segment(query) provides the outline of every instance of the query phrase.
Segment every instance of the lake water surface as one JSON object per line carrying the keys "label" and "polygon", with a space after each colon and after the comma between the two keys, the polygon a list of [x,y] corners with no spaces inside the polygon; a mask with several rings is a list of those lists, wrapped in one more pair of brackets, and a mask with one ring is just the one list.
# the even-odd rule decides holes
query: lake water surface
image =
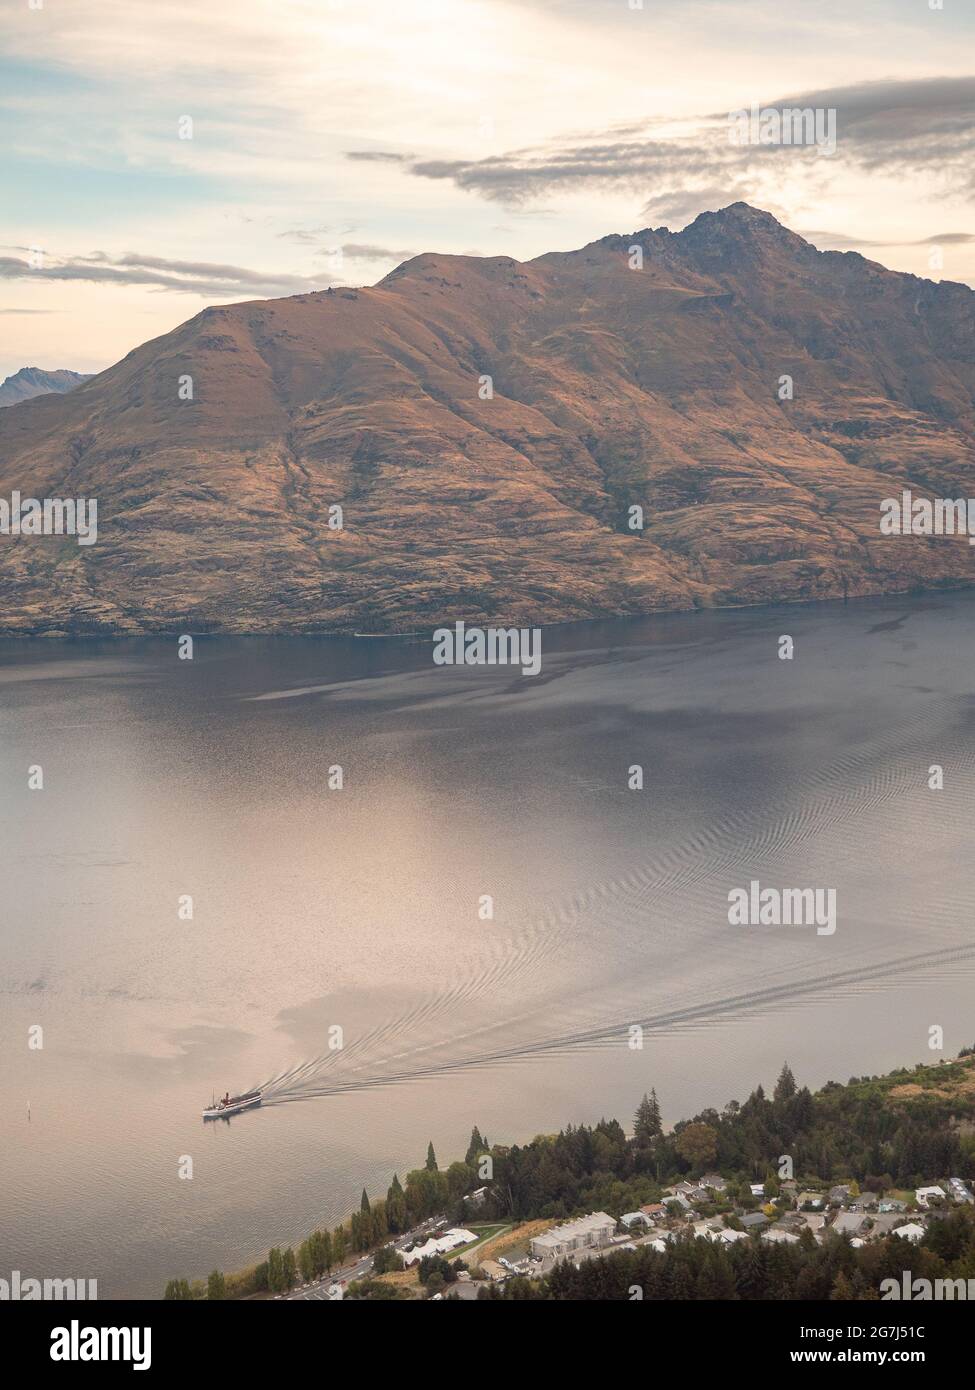
{"label": "lake water surface", "polygon": [[[4,905],[0,947],[0,1274],[97,1278],[100,1296],[160,1296],[167,1278],[240,1267],[357,1207],[362,1186],[383,1195],[393,1172],[420,1165],[432,1138],[442,1165],[463,1154],[473,1123],[492,1141],[518,1142],[568,1123],[630,1118],[644,1090],[656,1086],[666,1123],[772,1083],[785,1058],[808,1085],[929,1059],[928,1028],[942,1026],[947,1056],[975,1040],[972,819],[975,802],[975,595],[956,595],[664,617],[544,631],[541,675],[433,666],[430,643],[319,639],[198,639],[194,661],[178,661],[175,640],[0,642],[0,854]],[[755,879],[770,887],[835,887],[838,929],[729,926],[728,892]],[[268,1105],[227,1122],[205,1125],[199,1111],[211,1094],[275,1079]],[[778,659],[780,634],[795,638],[795,660]],[[632,764],[645,768],[644,791],[627,789]],[[944,766],[944,790],[928,789],[930,765]],[[29,766],[43,767],[44,790],[28,789]],[[479,919],[481,895],[493,897],[494,921]],[[627,1044],[634,1023],[645,1027],[642,1051]],[[193,896],[193,920],[179,919],[180,896]],[[343,790],[328,789],[333,766],[343,767]],[[43,1049],[28,1048],[32,1026],[43,1027]],[[328,1050],[337,1025],[345,1046]]]}

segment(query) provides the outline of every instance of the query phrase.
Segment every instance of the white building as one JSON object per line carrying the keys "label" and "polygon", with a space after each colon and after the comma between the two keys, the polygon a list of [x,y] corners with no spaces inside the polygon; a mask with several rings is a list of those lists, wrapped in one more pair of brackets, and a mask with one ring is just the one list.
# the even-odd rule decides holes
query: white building
{"label": "white building", "polygon": [[774,1243],[797,1244],[800,1238],[792,1232],[778,1227],[773,1227],[762,1232],[761,1239]]}
{"label": "white building", "polygon": [[599,1248],[608,1244],[616,1230],[616,1220],[602,1211],[553,1228],[549,1231],[531,1240],[531,1254],[548,1265],[584,1249]]}
{"label": "white building", "polygon": [[915,1197],[918,1205],[924,1208],[928,1207],[932,1199],[938,1199],[945,1200],[947,1193],[938,1185],[916,1188]]}
{"label": "white building", "polygon": [[913,1243],[917,1242],[922,1238],[925,1233],[925,1228],[918,1223],[914,1222],[897,1228],[893,1230],[892,1234],[906,1239]]}
{"label": "white building", "polygon": [[622,1214],[620,1221],[629,1231],[635,1225],[641,1225],[647,1228],[651,1227],[653,1223],[652,1217],[642,1211],[635,1211]]}
{"label": "white building", "polygon": [[438,1238],[431,1238],[421,1246],[416,1246],[410,1251],[401,1252],[404,1264],[408,1267],[431,1255],[443,1254],[476,1240],[477,1236],[468,1230],[461,1228],[452,1228]]}
{"label": "white building", "polygon": [[715,1234],[715,1239],[725,1244],[729,1245],[741,1240],[747,1240],[748,1236],[747,1232],[729,1228]]}

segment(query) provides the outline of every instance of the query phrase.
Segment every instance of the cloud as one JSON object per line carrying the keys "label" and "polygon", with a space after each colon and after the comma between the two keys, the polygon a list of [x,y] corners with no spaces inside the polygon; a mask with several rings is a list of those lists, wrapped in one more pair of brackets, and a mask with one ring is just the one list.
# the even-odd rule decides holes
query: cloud
{"label": "cloud", "polygon": [[289,240],[301,243],[316,242],[330,230],[326,224],[317,227],[305,228],[293,228],[277,233],[279,239]]}
{"label": "cloud", "polygon": [[344,243],[341,248],[342,254],[354,260],[367,261],[394,261],[398,264],[416,255],[416,251],[408,250],[394,250],[377,245],[353,243]]}
{"label": "cloud", "polygon": [[714,202],[719,206],[737,198],[768,203],[769,193],[787,172],[803,171],[814,180],[828,177],[833,166],[908,175],[931,174],[946,191],[969,193],[975,190],[975,77],[870,82],[757,103],[766,108],[820,108],[836,110],[837,152],[825,157],[815,146],[735,145],[728,140],[728,112],[704,114],[681,133],[671,134],[660,120],[646,122],[636,136],[618,128],[586,138],[526,148],[474,160],[413,160],[408,171],[418,178],[449,181],[459,188],[511,207],[558,193],[605,188],[660,189],[648,206],[675,219]]}
{"label": "cloud", "polygon": [[955,232],[931,236],[915,240],[880,240],[821,230],[808,230],[800,229],[798,234],[821,249],[874,249],[931,246],[960,245],[975,243],[975,234]]}
{"label": "cloud", "polygon": [[211,299],[235,299],[243,297],[270,298],[311,292],[339,282],[326,276],[300,276],[260,272],[237,266],[217,263],[176,260],[134,253],[111,257],[100,251],[87,256],[47,261],[37,269],[20,257],[0,257],[0,279],[28,279],[34,281],[71,281],[123,286],[141,286],[202,296]]}
{"label": "cloud", "polygon": [[414,159],[413,155],[409,154],[376,150],[378,151],[346,151],[344,157],[352,161],[363,162],[398,163],[408,164]]}

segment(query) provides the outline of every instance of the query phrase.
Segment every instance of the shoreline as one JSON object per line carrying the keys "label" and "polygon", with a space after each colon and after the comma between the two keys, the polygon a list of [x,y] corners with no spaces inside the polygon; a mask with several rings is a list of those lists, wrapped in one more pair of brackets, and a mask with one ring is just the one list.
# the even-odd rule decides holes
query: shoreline
{"label": "shoreline", "polygon": [[[189,635],[195,639],[224,638],[324,639],[412,642],[432,641],[435,628],[461,620],[455,617],[437,620],[435,627],[389,632],[362,632],[354,628],[232,627],[213,627],[193,628],[190,624],[122,629],[114,626],[75,630],[53,627],[10,628],[0,626],[0,640],[93,641],[119,642],[129,640],[171,639]],[[571,629],[586,630],[598,625],[736,612],[774,611],[779,608],[847,608],[853,604],[915,599],[975,591],[974,578],[967,582],[952,582],[934,586],[920,586],[822,598],[780,598],[752,603],[735,603],[651,609],[636,613],[609,613],[587,617],[524,622],[514,618],[478,618],[476,626],[498,628],[531,628],[545,631]]]}

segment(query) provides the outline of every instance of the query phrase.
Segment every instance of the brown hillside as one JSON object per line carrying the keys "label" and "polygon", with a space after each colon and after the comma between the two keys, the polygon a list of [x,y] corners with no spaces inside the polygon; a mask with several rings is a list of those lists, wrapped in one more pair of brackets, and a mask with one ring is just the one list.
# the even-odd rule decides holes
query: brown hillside
{"label": "brown hillside", "polygon": [[[859,595],[972,582],[975,551],[963,538],[882,538],[878,503],[906,487],[925,496],[975,496],[975,295],[969,288],[891,272],[854,254],[820,253],[765,213],[737,203],[675,234],[647,230],[521,264],[511,259],[421,255],[375,286],[209,309],[65,396],[44,396],[0,411],[0,496],[95,496],[99,502],[99,540],[86,549],[70,538],[0,537],[0,627],[8,630],[398,630],[459,618],[534,623],[666,609]],[[645,507],[644,533],[627,531],[627,507]],[[643,270],[628,269],[627,248],[639,242],[646,252]],[[781,374],[795,378],[795,400],[776,397]],[[328,506],[344,508],[344,530],[327,529]],[[195,400],[179,401],[178,380],[192,375]],[[493,376],[494,400],[479,399],[480,375]]]}

